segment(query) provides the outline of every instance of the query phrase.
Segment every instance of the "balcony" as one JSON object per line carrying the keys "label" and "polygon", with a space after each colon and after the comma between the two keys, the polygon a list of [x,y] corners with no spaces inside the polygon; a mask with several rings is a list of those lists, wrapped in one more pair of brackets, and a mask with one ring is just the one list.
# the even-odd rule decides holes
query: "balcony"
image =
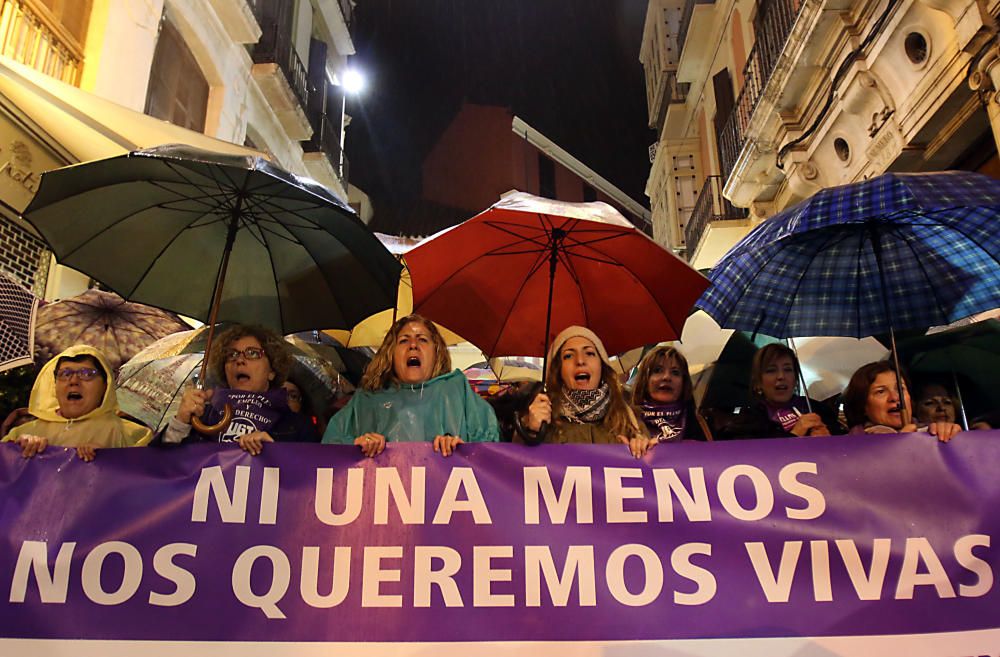
{"label": "balcony", "polygon": [[[711,30],[714,8],[714,0],[685,0],[678,28],[677,41],[677,69],[681,79],[688,81],[693,81],[708,73],[697,70],[706,66],[710,63],[709,50],[719,39],[706,38]],[[690,43],[686,42],[689,33],[697,34],[701,37],[694,40]]]}
{"label": "balcony", "polygon": [[746,209],[734,207],[722,194],[723,177],[717,175],[707,176],[685,228],[685,248],[689,259],[693,257],[708,225],[714,221],[743,220],[748,216]]}
{"label": "balcony", "polygon": [[686,0],[680,23],[680,27],[678,33],[678,47],[679,45],[678,58],[683,50],[688,32],[695,15],[695,9],[697,5],[709,5],[714,4],[714,0]]}
{"label": "balcony", "polygon": [[0,54],[38,70],[54,78],[76,86],[79,82],[83,59],[82,49],[77,41],[61,24],[53,20],[44,6],[32,0],[0,0]]}
{"label": "balcony", "polygon": [[327,114],[319,114],[314,119],[314,128],[312,138],[302,143],[304,154],[304,161],[312,177],[322,182],[331,175],[339,181],[346,198],[348,183],[348,161],[341,148],[340,141],[341,134],[339,125],[335,125]]}
{"label": "balcony", "polygon": [[252,74],[289,137],[297,141],[308,139],[313,132],[305,112],[309,98],[307,71],[294,46],[292,38],[291,3],[284,0],[252,0],[251,5],[261,29],[261,36],[250,52],[253,62]]}
{"label": "balcony", "polygon": [[732,112],[718,136],[722,174],[723,180],[728,180],[745,143],[746,132],[754,112],[788,39],[796,19],[805,3],[795,0],[772,0],[758,25],[755,42],[749,54],[743,73],[743,85]]}

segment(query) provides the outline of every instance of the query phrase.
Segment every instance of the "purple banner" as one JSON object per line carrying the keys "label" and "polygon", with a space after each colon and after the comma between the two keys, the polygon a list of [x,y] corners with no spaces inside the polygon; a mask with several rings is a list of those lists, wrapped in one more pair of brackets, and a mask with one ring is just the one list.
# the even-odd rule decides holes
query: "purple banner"
{"label": "purple banner", "polygon": [[365,459],[354,446],[270,445],[256,459],[229,445],[101,450],[93,463],[83,463],[71,451],[52,448],[34,459],[23,459],[12,444],[0,447],[0,635],[5,638],[293,642],[616,641],[726,638],[896,635],[1000,628],[994,572],[999,559],[992,541],[1000,522],[1000,432],[965,433],[945,445],[926,435],[842,437],[660,445],[639,461],[617,446],[462,445],[455,456],[443,459],[426,444],[391,444],[379,458]]}

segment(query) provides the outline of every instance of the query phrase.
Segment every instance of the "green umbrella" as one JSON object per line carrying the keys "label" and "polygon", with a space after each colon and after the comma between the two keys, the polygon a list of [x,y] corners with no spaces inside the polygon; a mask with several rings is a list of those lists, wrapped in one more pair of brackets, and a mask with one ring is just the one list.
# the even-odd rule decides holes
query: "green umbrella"
{"label": "green umbrella", "polygon": [[285,172],[260,158],[220,154],[175,144],[46,172],[24,217],[45,237],[60,263],[80,270],[126,298],[209,322],[206,350],[210,352],[215,321],[263,324],[284,334],[313,329],[348,328],[395,303],[401,265],[345,203],[320,185]]}
{"label": "green umbrella", "polygon": [[988,319],[983,321],[935,333],[902,340],[898,345],[901,360],[907,363],[908,372],[914,377],[926,377],[933,374],[948,383],[954,379],[960,383],[957,391],[963,398],[963,404],[971,410],[970,417],[1000,408],[1000,386],[996,384],[997,374],[1000,370],[1000,320]]}
{"label": "green umbrella", "polygon": [[45,172],[36,195],[23,215],[45,238],[61,263],[86,273],[125,298],[209,322],[215,304],[219,321],[263,324],[284,334],[310,329],[349,328],[371,314],[394,305],[400,265],[349,207],[320,185],[291,175],[258,158],[218,154],[182,146],[172,145]]}

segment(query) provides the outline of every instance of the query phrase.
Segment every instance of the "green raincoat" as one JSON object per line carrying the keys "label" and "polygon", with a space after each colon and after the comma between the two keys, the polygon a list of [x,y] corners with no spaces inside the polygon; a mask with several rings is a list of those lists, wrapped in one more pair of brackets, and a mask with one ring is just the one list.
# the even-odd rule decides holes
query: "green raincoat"
{"label": "green raincoat", "polygon": [[393,385],[377,392],[358,390],[347,405],[332,418],[324,435],[323,443],[352,444],[355,439],[365,433],[377,433],[385,436],[388,442],[408,442],[431,441],[438,435],[450,434],[461,438],[466,442],[495,442],[499,440],[499,427],[493,409],[473,391],[461,371],[456,370],[420,384]]}

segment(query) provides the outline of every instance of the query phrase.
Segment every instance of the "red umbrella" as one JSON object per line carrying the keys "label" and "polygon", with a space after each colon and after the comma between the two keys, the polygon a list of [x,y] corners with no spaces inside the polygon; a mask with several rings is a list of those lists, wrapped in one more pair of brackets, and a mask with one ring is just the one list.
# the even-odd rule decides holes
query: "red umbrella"
{"label": "red umbrella", "polygon": [[689,310],[709,283],[695,270],[646,236],[606,203],[564,203],[516,192],[463,224],[439,234],[407,253],[406,259],[413,281],[414,310],[446,326],[481,348],[487,355],[545,356],[550,339],[561,329],[574,324],[588,327],[600,336],[610,353],[620,353],[637,346],[678,338]]}

